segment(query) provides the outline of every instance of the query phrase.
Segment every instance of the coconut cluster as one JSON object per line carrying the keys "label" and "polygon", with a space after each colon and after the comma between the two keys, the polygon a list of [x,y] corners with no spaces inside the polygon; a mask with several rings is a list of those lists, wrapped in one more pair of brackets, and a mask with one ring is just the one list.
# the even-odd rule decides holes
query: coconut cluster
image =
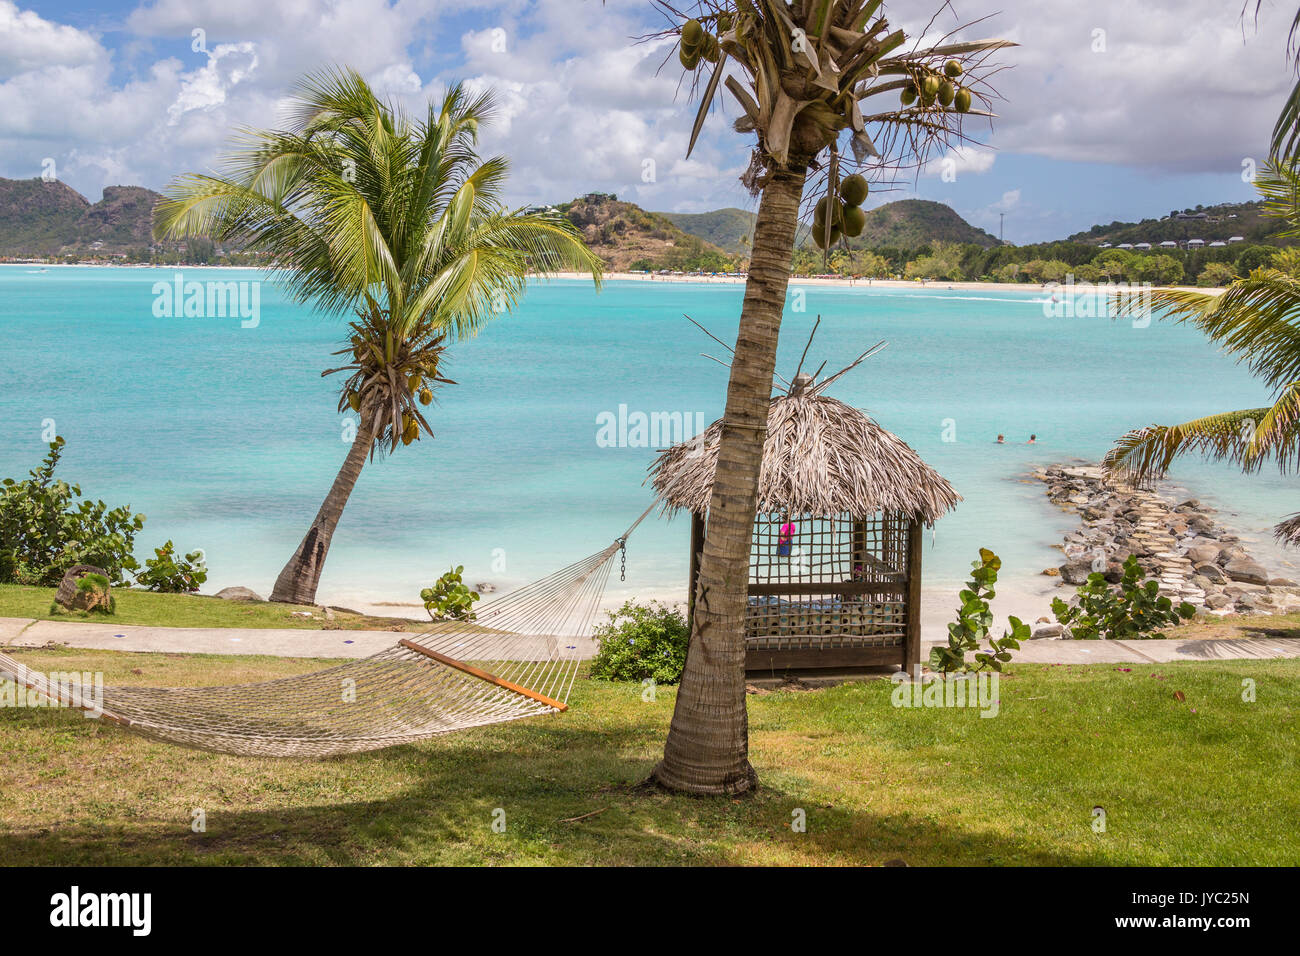
{"label": "coconut cluster", "polygon": [[936,104],[945,109],[954,108],[963,114],[970,111],[972,100],[971,93],[967,88],[960,86],[957,80],[964,72],[962,64],[958,60],[950,59],[944,65],[942,72],[921,67],[901,90],[900,99],[902,107],[911,107],[919,101],[923,108],[931,108]]}
{"label": "coconut cluster", "polygon": [[844,237],[856,238],[862,233],[866,222],[865,213],[860,207],[869,194],[869,186],[866,179],[860,174],[853,174],[839,181],[838,186],[817,202],[814,213],[813,238],[819,248],[827,249]]}
{"label": "coconut cluster", "polygon": [[[691,71],[697,69],[701,59],[714,64],[718,61],[721,49],[717,37],[706,30],[698,19],[689,19],[682,25],[679,52],[679,60],[684,68]],[[723,14],[718,20],[718,30],[723,31],[730,29],[730,20]]]}

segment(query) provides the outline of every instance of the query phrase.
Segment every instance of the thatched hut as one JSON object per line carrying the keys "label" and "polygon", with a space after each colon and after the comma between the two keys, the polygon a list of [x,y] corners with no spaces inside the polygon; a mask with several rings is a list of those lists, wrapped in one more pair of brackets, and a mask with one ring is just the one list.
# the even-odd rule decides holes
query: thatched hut
{"label": "thatched hut", "polygon": [[[895,664],[911,669],[919,660],[922,531],[962,500],[947,481],[923,461],[912,448],[857,409],[818,393],[829,381],[816,383],[807,374],[796,377],[788,393],[771,399],[752,544],[747,625],[747,670],[766,673],[831,668],[836,670]],[[684,510],[692,514],[689,609],[693,615],[699,565],[722,427],[721,420],[695,438],[664,451],[651,467],[651,482],[668,512]]]}

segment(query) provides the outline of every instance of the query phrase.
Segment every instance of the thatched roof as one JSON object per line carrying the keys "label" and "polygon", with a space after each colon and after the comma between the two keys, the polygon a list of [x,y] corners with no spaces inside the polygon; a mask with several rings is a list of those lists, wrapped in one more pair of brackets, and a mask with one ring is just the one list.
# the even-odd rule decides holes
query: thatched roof
{"label": "thatched roof", "polygon": [[[759,490],[759,511],[823,515],[841,514],[868,515],[881,511],[906,513],[930,525],[962,499],[947,481],[923,461],[912,448],[857,409],[816,392],[820,385],[809,388],[810,376],[798,376],[790,394],[777,396],[771,401]],[[719,419],[700,436],[663,451],[651,467],[651,483],[668,511],[683,509],[702,515],[709,506],[722,426]]]}

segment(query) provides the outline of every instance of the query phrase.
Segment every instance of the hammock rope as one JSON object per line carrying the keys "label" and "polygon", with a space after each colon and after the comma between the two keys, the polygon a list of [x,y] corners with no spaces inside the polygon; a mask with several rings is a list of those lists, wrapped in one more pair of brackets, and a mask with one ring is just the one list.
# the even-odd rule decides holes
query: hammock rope
{"label": "hammock rope", "polygon": [[[372,656],[308,674],[252,684],[189,688],[104,687],[99,717],[146,737],[203,750],[247,756],[282,757],[325,757],[404,744],[463,729],[564,711],[581,663],[582,639],[589,635],[614,562],[628,536],[654,508],[653,504],[616,541],[598,553],[484,604],[473,622],[440,622]],[[13,658],[0,654],[0,678],[8,678],[59,704],[90,709],[67,685],[31,670]]]}

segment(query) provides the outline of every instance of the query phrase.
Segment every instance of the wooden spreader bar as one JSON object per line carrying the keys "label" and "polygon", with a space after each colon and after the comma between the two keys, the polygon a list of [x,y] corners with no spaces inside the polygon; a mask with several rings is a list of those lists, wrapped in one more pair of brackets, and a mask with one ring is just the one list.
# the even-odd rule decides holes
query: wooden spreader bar
{"label": "wooden spreader bar", "polygon": [[401,639],[398,643],[402,646],[443,664],[495,685],[527,697],[560,711],[565,711],[569,708],[565,703],[558,701],[525,687],[503,679],[489,672],[429,649],[407,639]]}

